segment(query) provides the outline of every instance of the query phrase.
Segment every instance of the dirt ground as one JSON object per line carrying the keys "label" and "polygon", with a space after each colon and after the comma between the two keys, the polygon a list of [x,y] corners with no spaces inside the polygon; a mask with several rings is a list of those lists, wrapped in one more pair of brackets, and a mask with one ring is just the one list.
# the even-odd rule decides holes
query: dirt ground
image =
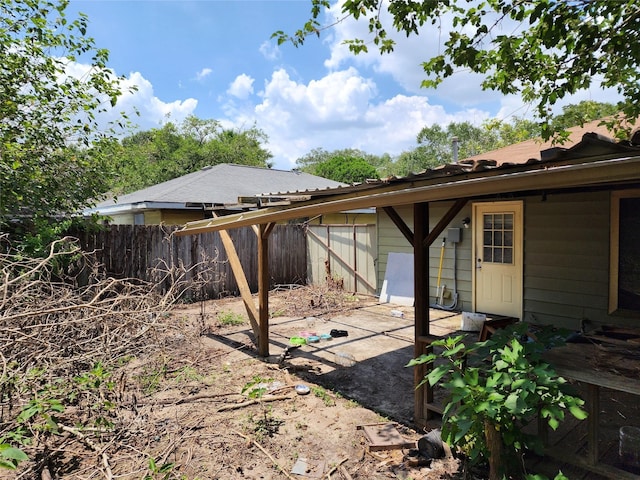
{"label": "dirt ground", "polygon": [[[371,479],[442,479],[457,476],[459,461],[450,456],[418,467],[407,446],[413,444],[425,433],[411,429],[413,409],[412,370],[403,367],[411,359],[413,350],[413,322],[408,309],[378,304],[376,298],[351,296],[340,292],[293,289],[270,294],[270,357],[264,360],[257,357],[244,307],[239,298],[211,301],[175,310],[171,314],[180,320],[201,325],[203,335],[163,353],[170,356],[173,374],[165,376],[161,386],[140,405],[148,421],[163,426],[166,434],[149,439],[149,446],[157,445],[159,464],[173,463],[172,471],[190,479],[242,479],[318,478]],[[373,449],[361,426],[389,423],[406,443],[405,448]],[[290,352],[284,362],[279,361],[291,338],[306,332],[322,334],[334,329],[346,331],[347,336],[305,345]],[[340,366],[336,355],[346,354],[356,362],[351,366]],[[250,398],[254,385],[265,390],[260,400]],[[308,386],[310,394],[296,394],[297,385]],[[228,325],[243,317],[241,325]]]}
{"label": "dirt ground", "polygon": [[[34,432],[35,441],[26,451],[31,459],[14,472],[0,471],[0,480],[87,480],[91,479],[126,480],[324,479],[459,479],[459,461],[450,454],[427,462],[416,456],[416,443],[427,432],[412,430],[413,400],[412,370],[403,366],[413,357],[413,321],[411,309],[378,303],[377,298],[356,296],[330,288],[292,287],[270,293],[270,357],[258,358],[244,304],[237,298],[207,301],[174,307],[157,318],[163,326],[154,330],[146,348],[122,360],[121,367],[114,372],[109,390],[117,391],[116,402],[105,420],[110,428],[77,429],[74,425],[83,425],[92,407],[86,403],[82,409],[70,406],[57,418],[58,430],[52,437]],[[282,355],[291,344],[290,339],[306,332],[325,334],[341,329],[346,335],[293,348],[282,361]],[[446,314],[442,320],[444,328],[452,315]]]}
{"label": "dirt ground", "polygon": [[[52,438],[35,434],[37,440],[27,452],[31,458],[16,472],[0,471],[0,480],[87,480],[91,479],[126,480],[302,479],[306,478],[363,479],[462,480],[460,461],[447,452],[444,458],[423,462],[415,456],[416,442],[429,431],[416,431],[414,421],[413,371],[405,366],[413,356],[414,322],[412,308],[378,303],[378,299],[326,288],[296,287],[270,293],[270,357],[258,358],[251,329],[242,300],[231,298],[178,306],[155,318],[161,327],[153,329],[146,347],[125,359],[112,377],[117,401],[109,416],[113,428],[80,430],[73,426],[86,424],[87,404],[82,408],[70,407],[58,419],[66,427]],[[460,328],[460,313],[431,310],[430,331],[443,336]],[[291,349],[291,338],[313,333],[319,337],[340,329],[346,335],[322,340]],[[621,402],[601,404],[613,417],[622,415]],[[559,467],[543,458],[534,471],[548,467],[551,476]],[[474,471],[471,479],[487,478],[481,471]],[[569,478],[596,478],[579,472]],[[603,425],[612,420],[603,416]],[[389,440],[391,445],[376,445]]]}

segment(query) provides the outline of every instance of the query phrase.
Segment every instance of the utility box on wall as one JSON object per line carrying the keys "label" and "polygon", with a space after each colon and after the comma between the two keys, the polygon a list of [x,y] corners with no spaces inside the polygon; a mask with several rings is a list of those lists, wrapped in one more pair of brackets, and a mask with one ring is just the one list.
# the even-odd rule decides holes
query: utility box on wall
{"label": "utility box on wall", "polygon": [[447,232],[447,236],[446,237],[449,242],[454,243],[459,243],[461,240],[461,229],[459,228],[449,228]]}

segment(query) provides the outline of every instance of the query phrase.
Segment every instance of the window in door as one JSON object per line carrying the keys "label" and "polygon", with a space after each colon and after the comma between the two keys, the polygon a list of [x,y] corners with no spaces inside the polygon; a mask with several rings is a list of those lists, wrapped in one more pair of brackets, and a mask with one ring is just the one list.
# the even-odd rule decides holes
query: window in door
{"label": "window in door", "polygon": [[483,259],[484,263],[513,264],[514,258],[514,213],[487,213],[483,215]]}

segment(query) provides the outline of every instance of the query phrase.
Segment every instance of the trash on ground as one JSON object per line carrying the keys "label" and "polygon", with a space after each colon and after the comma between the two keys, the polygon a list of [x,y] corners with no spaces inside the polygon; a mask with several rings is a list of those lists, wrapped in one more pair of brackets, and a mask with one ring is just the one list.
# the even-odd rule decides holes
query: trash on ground
{"label": "trash on ground", "polygon": [[310,393],[310,389],[307,385],[301,384],[299,384],[294,387],[294,388],[297,394],[300,395],[305,395],[309,393]]}
{"label": "trash on ground", "polygon": [[346,367],[351,367],[355,365],[356,361],[355,357],[351,354],[346,352],[340,351],[336,351],[334,354],[334,362],[338,365]]}
{"label": "trash on ground", "polygon": [[418,449],[421,455],[427,458],[434,459],[445,457],[445,451],[443,442],[441,436],[441,431],[438,429],[434,429],[421,437],[417,443]]}
{"label": "trash on ground", "polygon": [[325,465],[325,461],[312,461],[305,458],[299,457],[296,462],[292,468],[291,473],[297,475],[303,476],[306,478],[320,478],[324,475]]}
{"label": "trash on ground", "polygon": [[369,443],[368,447],[368,451],[387,450],[409,448],[415,448],[417,442],[405,439],[398,430],[396,423],[382,423],[357,426],[357,428],[362,430]]}
{"label": "trash on ground", "polygon": [[346,337],[348,336],[348,332],[345,330],[332,329],[330,332],[330,334],[333,338],[342,337]]}

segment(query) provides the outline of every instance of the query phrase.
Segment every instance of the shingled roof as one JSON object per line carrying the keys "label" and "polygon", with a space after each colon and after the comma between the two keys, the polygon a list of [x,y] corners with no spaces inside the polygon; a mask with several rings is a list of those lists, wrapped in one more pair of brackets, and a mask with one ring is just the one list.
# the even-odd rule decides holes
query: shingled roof
{"label": "shingled roof", "polygon": [[574,127],[567,129],[569,134],[564,143],[558,144],[551,140],[544,141],[540,138],[532,139],[487,152],[465,158],[466,161],[492,160],[498,165],[505,163],[526,163],[532,160],[541,160],[541,152],[555,150],[558,152],[565,150],[581,142],[586,134],[592,134],[597,135],[603,138],[610,138],[613,143],[613,134],[606,126],[601,124],[602,120],[594,120],[583,125]]}
{"label": "shingled roof", "polygon": [[317,189],[335,188],[344,184],[327,179],[298,171],[288,171],[232,164],[217,164],[171,180],[99,203],[90,212],[113,210],[116,206],[137,205],[141,208],[145,205],[154,205],[158,208],[186,208],[194,206],[237,206],[239,197],[246,197],[273,192],[297,190],[313,191]]}

